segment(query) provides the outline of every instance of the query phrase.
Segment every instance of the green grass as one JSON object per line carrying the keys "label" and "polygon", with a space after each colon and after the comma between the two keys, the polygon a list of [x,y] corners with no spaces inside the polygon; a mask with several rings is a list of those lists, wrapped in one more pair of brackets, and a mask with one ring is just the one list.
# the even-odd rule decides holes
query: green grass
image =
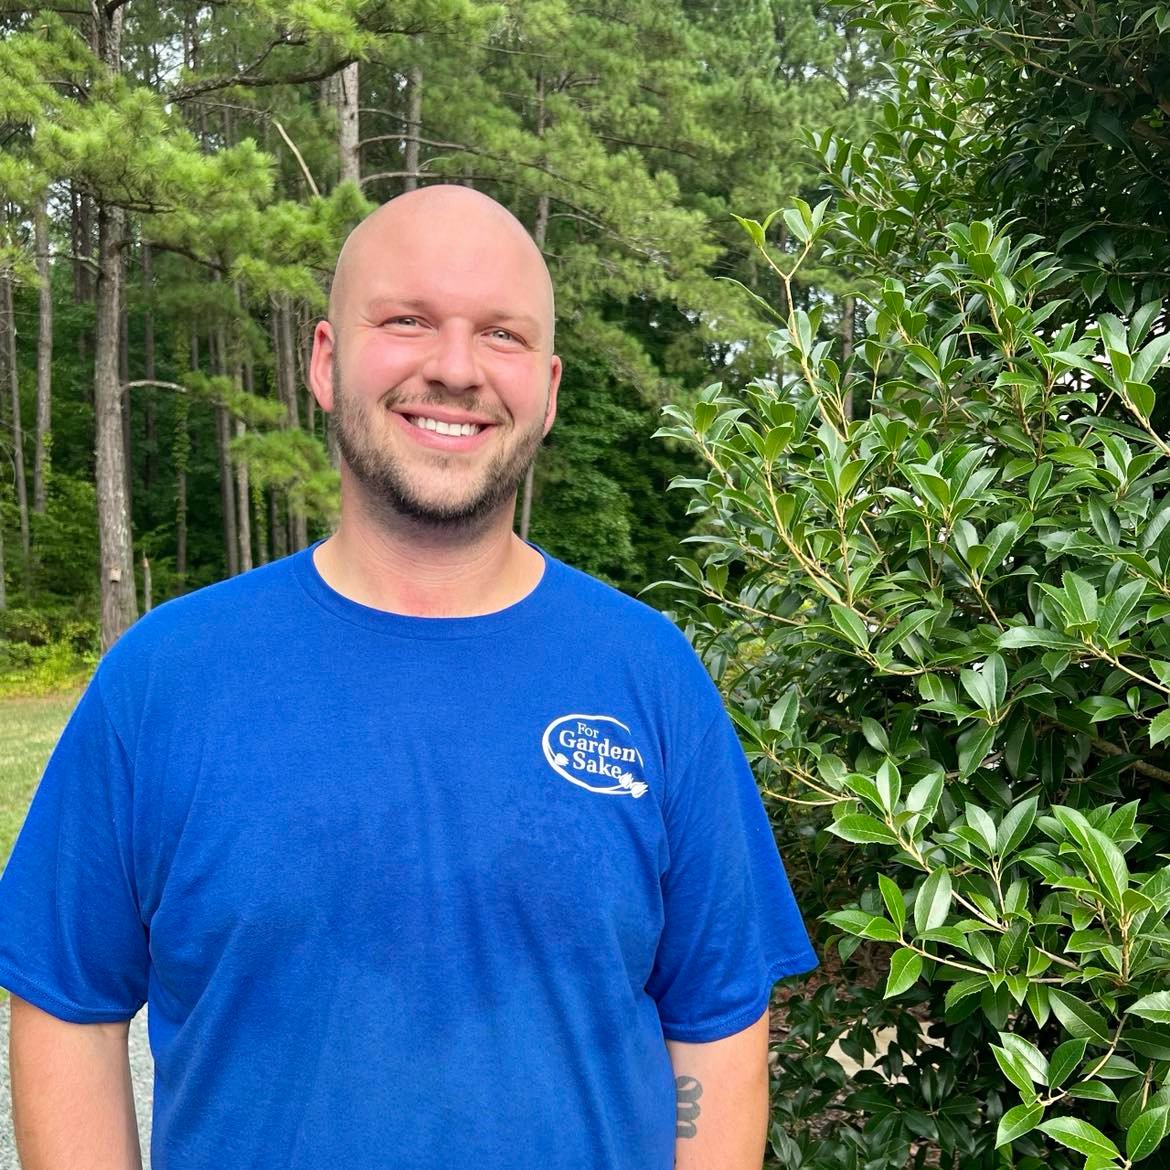
{"label": "green grass", "polygon": [[41,697],[7,698],[0,700],[0,868],[7,859],[48,756],[78,697],[76,692]]}

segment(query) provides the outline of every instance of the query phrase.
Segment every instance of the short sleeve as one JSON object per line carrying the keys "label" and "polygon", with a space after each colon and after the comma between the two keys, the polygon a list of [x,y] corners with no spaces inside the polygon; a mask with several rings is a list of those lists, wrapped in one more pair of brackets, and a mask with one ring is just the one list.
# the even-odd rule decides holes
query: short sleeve
{"label": "short sleeve", "polygon": [[0,986],[62,1020],[80,1023],[108,1022],[131,1018],[145,1002],[148,973],[148,938],[138,909],[132,866],[133,789],[129,760],[103,704],[99,672],[72,715],[50,759],[0,883]]}
{"label": "short sleeve", "polygon": [[768,1005],[772,986],[778,978],[814,969],[817,963],[777,851],[772,830],[749,766],[727,716],[720,709],[682,772],[668,779],[664,809],[671,857],[663,881],[665,922],[647,991],[657,1002],[664,1035],[669,1039],[703,1043],[729,1036],[755,1022]]}

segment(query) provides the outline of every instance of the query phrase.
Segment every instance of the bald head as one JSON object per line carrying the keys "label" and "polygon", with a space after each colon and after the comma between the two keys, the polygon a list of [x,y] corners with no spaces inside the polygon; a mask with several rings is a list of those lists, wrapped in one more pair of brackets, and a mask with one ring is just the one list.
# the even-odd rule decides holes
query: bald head
{"label": "bald head", "polygon": [[437,185],[417,189],[385,203],[364,219],[348,236],[339,255],[329,297],[329,319],[336,325],[343,323],[379,271],[392,273],[398,265],[422,260],[436,268],[449,268],[453,276],[503,269],[522,282],[525,291],[539,308],[540,330],[547,346],[551,351],[556,308],[551,279],[541,253],[521,222],[498,202],[479,192],[459,185]]}

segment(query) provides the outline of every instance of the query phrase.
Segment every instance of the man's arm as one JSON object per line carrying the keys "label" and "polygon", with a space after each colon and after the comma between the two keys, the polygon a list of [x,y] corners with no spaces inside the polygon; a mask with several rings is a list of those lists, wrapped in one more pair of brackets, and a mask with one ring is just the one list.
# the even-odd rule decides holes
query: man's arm
{"label": "man's arm", "polygon": [[84,1167],[88,1170],[141,1170],[141,1161],[127,1050],[128,1021],[108,1024],[77,1024],[65,1022],[14,996],[11,1000],[10,1060],[14,1126],[17,1148],[23,1170],[59,1170],[63,1167]]}
{"label": "man's arm", "polygon": [[706,1043],[666,1042],[674,1071],[678,1104],[675,1170],[759,1170],[763,1163],[768,1115],[768,1011],[752,1026],[724,1039]]}

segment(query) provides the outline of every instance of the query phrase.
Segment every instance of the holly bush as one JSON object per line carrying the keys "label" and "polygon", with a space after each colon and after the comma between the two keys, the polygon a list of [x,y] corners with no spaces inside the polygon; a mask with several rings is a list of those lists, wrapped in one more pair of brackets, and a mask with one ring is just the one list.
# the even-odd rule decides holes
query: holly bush
{"label": "holly bush", "polygon": [[[682,615],[730,698],[733,714],[769,799],[796,807],[795,872],[805,867],[836,877],[837,902],[824,907],[847,960],[863,940],[886,948],[884,998],[902,1029],[885,1061],[849,1084],[823,1065],[826,1034],[846,1034],[882,1000],[850,987],[845,1006],[809,1001],[798,1007],[788,1072],[817,1106],[852,1110],[856,1124],[819,1135],[791,1113],[792,1083],[772,1143],[785,1165],[885,1166],[942,1155],[944,1165],[1129,1167],[1153,1154],[1170,1125],[1170,867],[1166,866],[1170,717],[1170,447],[1153,420],[1170,343],[1161,302],[1144,303],[1126,319],[1104,311],[1088,322],[1062,321],[1063,293],[1077,278],[1031,236],[1015,239],[994,220],[940,225],[920,274],[872,283],[865,332],[847,361],[820,328],[820,310],[793,307],[792,282],[802,262],[851,222],[824,203],[783,213],[800,251],[779,260],[766,244],[767,224],[743,221],[787,291],[785,323],[772,338],[783,381],[758,380],[737,394],[713,384],[692,407],[669,407],[663,433],[696,449],[709,471],[681,482],[701,523],[698,558],[679,558]],[[867,417],[852,419],[851,403],[868,403]]]}

